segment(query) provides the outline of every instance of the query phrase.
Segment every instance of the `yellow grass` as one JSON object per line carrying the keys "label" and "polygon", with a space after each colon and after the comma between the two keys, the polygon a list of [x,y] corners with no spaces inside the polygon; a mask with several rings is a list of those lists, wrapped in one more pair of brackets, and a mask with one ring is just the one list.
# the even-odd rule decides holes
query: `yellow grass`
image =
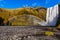
{"label": "yellow grass", "polygon": [[[9,19],[15,16],[22,15],[22,16],[27,15],[33,15],[40,18],[40,19],[45,20],[46,18],[46,12],[44,13],[40,13],[34,8],[21,8],[13,10],[9,9],[11,10],[5,9],[0,8],[1,13],[0,11],[0,17],[1,17],[6,20],[4,22],[10,21],[7,19]],[[29,25],[30,23],[30,21],[28,22],[29,21],[24,21],[25,20],[24,17],[20,17],[19,21],[20,20],[22,20],[22,22],[19,23],[18,21],[18,24],[17,23],[17,20],[16,22],[17,18],[16,19],[15,21],[14,21],[12,25],[17,25],[19,25],[19,24],[24,25]],[[60,29],[60,18],[57,24],[57,28],[58,26]],[[30,19],[29,19],[27,20],[32,20]]]}

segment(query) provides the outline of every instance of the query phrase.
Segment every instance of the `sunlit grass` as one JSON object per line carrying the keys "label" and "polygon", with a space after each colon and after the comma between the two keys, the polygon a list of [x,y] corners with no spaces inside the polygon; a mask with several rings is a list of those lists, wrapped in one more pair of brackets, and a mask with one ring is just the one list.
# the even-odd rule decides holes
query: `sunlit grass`
{"label": "sunlit grass", "polygon": [[[46,9],[45,12],[42,13],[38,11],[34,8],[19,8],[21,9],[10,10],[12,9],[9,10],[5,9],[7,10],[3,9],[0,9],[1,10],[2,10],[0,13],[0,18],[1,16],[4,20],[5,18],[5,21],[10,21],[7,19],[9,19],[15,16],[22,15],[23,17],[20,17],[20,20],[22,20],[22,23],[21,21],[20,23],[16,21],[12,22],[13,24],[11,25],[19,25],[19,24],[24,25],[29,25],[30,23],[29,24],[30,20],[32,20],[28,18],[27,20],[29,20],[29,23],[28,21],[24,22],[23,22],[25,20],[24,17],[23,15],[33,15],[40,18],[41,19],[45,21],[46,19]],[[55,26],[60,28],[60,19],[58,17],[59,20],[57,22],[57,26]],[[16,19],[17,21],[17,18]],[[17,23],[18,23],[18,24],[17,24]]]}

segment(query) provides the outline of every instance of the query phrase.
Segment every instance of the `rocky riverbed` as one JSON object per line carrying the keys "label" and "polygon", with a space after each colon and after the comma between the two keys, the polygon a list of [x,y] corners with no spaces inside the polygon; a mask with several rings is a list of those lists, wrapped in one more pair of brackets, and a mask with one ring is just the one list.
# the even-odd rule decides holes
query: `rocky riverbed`
{"label": "rocky riverbed", "polygon": [[[45,30],[46,29],[46,27],[19,27],[19,26],[18,27],[15,26],[15,27],[12,27],[12,26],[11,27],[8,27],[8,26],[2,26],[0,27],[0,40],[59,40],[59,38],[60,36],[59,35],[60,35],[60,32],[59,31],[53,31],[58,33],[55,33],[55,35],[54,36],[46,36],[44,34],[45,31],[47,31],[47,30]],[[56,34],[58,34],[57,36]],[[48,28],[48,27],[47,28]]]}

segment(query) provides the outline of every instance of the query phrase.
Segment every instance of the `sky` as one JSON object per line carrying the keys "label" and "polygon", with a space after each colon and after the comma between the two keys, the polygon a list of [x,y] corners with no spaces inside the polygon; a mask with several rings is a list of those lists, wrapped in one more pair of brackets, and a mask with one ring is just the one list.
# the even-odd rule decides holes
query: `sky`
{"label": "sky", "polygon": [[0,8],[12,8],[10,9],[16,8],[29,7],[36,7],[40,6],[47,7],[47,8],[55,5],[59,3],[60,1],[60,0],[0,0]]}

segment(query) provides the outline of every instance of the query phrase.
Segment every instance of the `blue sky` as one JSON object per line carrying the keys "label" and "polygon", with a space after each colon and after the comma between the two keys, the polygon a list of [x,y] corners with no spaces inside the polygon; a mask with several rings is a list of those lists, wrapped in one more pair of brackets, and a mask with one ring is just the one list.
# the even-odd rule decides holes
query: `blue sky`
{"label": "blue sky", "polygon": [[59,3],[60,1],[60,0],[0,0],[0,8],[12,8],[10,9],[14,8],[18,8],[30,6],[31,7],[43,6],[44,7],[50,7],[55,5]]}

